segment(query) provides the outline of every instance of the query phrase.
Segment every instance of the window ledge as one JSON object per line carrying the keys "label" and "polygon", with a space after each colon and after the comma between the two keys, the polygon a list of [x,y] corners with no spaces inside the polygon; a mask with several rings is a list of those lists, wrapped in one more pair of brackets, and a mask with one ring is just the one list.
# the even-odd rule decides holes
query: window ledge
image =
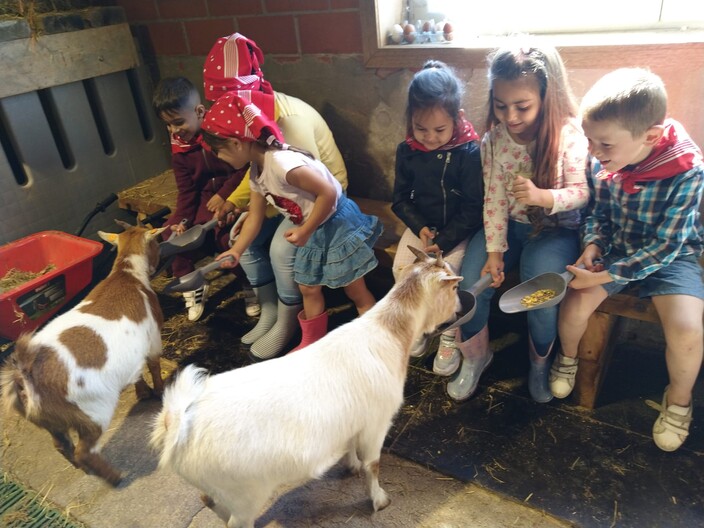
{"label": "window ledge", "polygon": [[[534,36],[535,40],[554,46],[558,49],[567,67],[572,69],[587,68],[609,69],[627,66],[640,66],[653,68],[672,67],[695,69],[704,67],[704,30],[656,30],[601,33],[557,34]],[[427,60],[431,58],[464,68],[485,68],[487,53],[506,42],[507,37],[494,36],[478,37],[470,42],[451,41],[440,44],[381,45],[386,36],[379,33],[374,2],[363,2],[362,20],[365,66],[369,68],[394,69],[404,68],[417,69]]]}

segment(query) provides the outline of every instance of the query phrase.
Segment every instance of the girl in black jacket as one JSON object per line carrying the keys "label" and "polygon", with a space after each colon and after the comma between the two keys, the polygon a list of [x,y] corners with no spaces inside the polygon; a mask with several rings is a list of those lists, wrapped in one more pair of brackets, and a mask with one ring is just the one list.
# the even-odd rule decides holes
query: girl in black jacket
{"label": "girl in black jacket", "polygon": [[[482,227],[483,183],[478,136],[460,108],[463,92],[461,81],[445,63],[430,60],[426,62],[410,83],[407,108],[407,137],[396,149],[396,170],[392,210],[408,226],[399,243],[393,266],[394,272],[416,259],[407,246],[419,247],[428,252],[442,251],[445,260],[458,272],[468,240]],[[460,366],[460,354],[455,345],[455,330],[442,335],[432,369],[438,374],[449,377]],[[410,353],[415,357],[421,356],[427,347],[427,339],[422,339]]]}

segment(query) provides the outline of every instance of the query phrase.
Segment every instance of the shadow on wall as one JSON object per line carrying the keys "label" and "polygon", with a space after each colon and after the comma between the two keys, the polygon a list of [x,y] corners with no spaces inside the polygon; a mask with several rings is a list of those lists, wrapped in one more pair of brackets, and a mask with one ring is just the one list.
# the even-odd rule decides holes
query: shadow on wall
{"label": "shadow on wall", "polygon": [[[348,195],[366,198],[389,201],[392,197],[392,182],[387,179],[382,167],[377,160],[371,155],[369,141],[371,135],[366,131],[361,129],[350,119],[345,118],[332,104],[324,103],[321,114],[334,134],[335,140],[343,156],[347,168],[349,182]],[[391,153],[395,155],[395,144]]]}

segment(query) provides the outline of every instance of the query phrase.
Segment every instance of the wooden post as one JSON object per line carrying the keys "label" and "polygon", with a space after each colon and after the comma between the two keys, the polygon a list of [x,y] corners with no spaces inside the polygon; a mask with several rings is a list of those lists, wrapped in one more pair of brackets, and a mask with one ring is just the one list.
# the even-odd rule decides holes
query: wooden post
{"label": "wooden post", "polygon": [[611,338],[616,328],[616,323],[621,319],[614,315],[597,311],[590,317],[586,331],[580,343],[578,351],[579,367],[577,372],[574,393],[579,405],[590,409],[594,409],[597,398],[611,358],[613,343]]}

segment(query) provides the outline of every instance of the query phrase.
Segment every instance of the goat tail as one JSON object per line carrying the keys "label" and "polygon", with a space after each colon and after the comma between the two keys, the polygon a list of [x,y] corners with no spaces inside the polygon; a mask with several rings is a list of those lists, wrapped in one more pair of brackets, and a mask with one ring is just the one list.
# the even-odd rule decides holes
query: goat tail
{"label": "goat tail", "polygon": [[166,388],[163,397],[163,406],[161,412],[156,416],[150,442],[152,447],[160,452],[160,467],[172,465],[181,450],[187,443],[190,435],[191,425],[191,406],[204,390],[208,376],[206,370],[189,364],[178,375],[174,383]]}
{"label": "goat tail", "polygon": [[22,334],[15,343],[15,348],[12,354],[0,371],[0,394],[6,413],[13,409],[28,419],[39,411],[39,402],[32,382],[31,373],[34,362],[35,354],[32,349],[30,342],[32,334]]}

